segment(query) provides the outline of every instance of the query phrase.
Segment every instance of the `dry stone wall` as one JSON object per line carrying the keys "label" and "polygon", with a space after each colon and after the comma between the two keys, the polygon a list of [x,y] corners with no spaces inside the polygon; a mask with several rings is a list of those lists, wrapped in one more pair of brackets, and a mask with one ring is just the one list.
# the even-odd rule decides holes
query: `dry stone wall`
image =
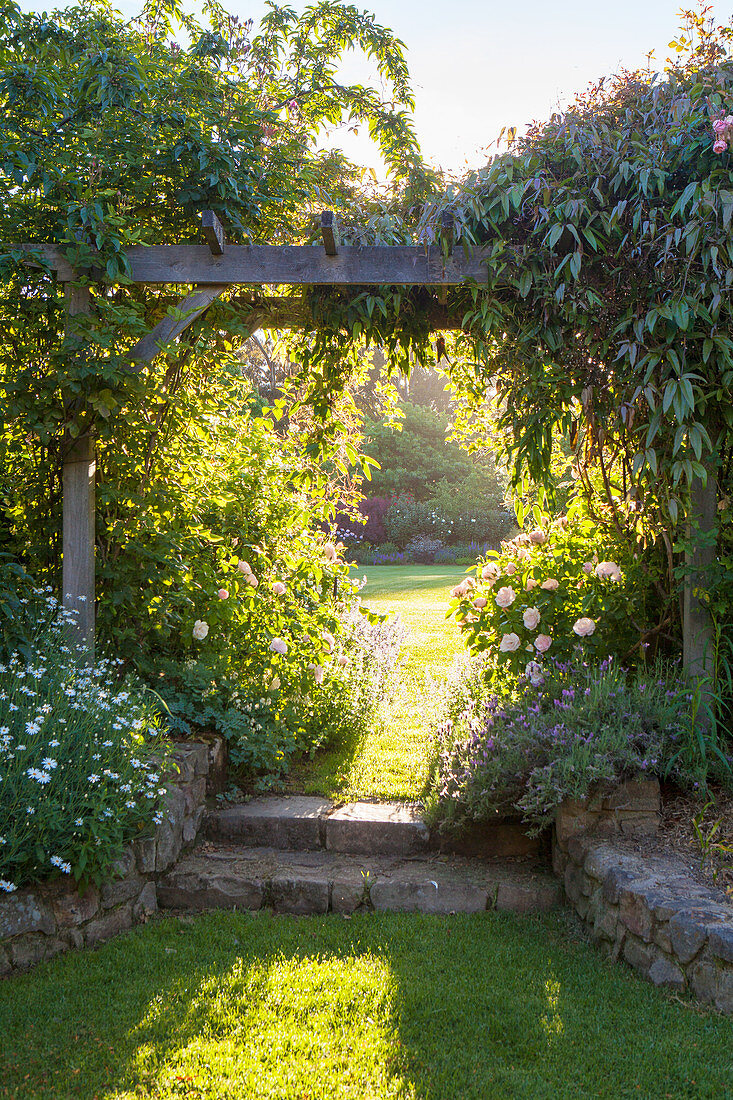
{"label": "dry stone wall", "polygon": [[619,839],[624,836],[650,834],[658,830],[659,790],[655,780],[627,784],[612,795],[584,803],[570,803],[558,810],[553,847],[553,868],[563,881],[567,900],[583,921],[602,950],[615,960],[623,959],[653,984],[688,993],[728,1014],[733,1014],[733,906],[722,892],[697,880],[677,855],[630,852]]}
{"label": "dry stone wall", "polygon": [[91,886],[82,894],[65,879],[29,887],[0,898],[0,976],[29,967],[68,949],[96,945],[148,918],[157,908],[158,878],[170,868],[185,848],[193,844],[204,819],[207,790],[216,790],[225,767],[223,743],[218,738],[208,742],[184,742],[176,745],[173,756],[179,770],[166,783],[168,790],[163,807],[163,821],[149,836],[140,838],[128,846],[117,863],[113,877],[99,888]]}

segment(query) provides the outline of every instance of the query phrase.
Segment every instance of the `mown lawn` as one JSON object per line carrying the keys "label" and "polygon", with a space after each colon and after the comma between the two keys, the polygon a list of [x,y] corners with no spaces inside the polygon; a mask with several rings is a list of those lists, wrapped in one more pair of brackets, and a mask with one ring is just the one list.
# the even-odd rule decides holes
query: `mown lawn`
{"label": "mown lawn", "polygon": [[605,964],[592,947],[569,937],[564,915],[525,919],[492,913],[450,917],[386,914],[295,918],[213,912],[197,918],[167,918],[123,936],[96,951],[73,953],[0,984],[0,1097],[16,1100],[145,1100],[246,1100],[263,1097],[287,1100],[422,1098],[426,1100],[578,1100],[585,1097],[723,1099],[733,1097],[733,1021],[654,990],[622,966]]}
{"label": "mown lawn", "polygon": [[391,705],[385,708],[384,720],[359,743],[321,754],[313,761],[295,771],[292,785],[306,792],[338,798],[375,798],[417,801],[423,797],[430,773],[431,761],[430,747],[419,713],[425,673],[441,678],[463,645],[455,622],[446,620],[450,588],[466,575],[464,566],[412,566],[354,567],[353,575],[368,577],[362,593],[363,603],[375,611],[400,615],[410,632],[402,658],[399,688]]}

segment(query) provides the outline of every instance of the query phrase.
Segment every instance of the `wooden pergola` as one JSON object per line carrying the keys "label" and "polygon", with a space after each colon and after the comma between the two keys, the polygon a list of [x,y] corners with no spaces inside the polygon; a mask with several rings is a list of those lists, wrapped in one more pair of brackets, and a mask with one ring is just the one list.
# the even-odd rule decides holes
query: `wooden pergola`
{"label": "wooden pergola", "polygon": [[[337,221],[331,210],[321,214],[321,244],[300,246],[234,245],[227,243],[224,229],[213,211],[204,211],[200,222],[206,244],[136,246],[127,251],[132,283],[155,286],[183,283],[195,289],[169,309],[167,316],[131,350],[129,371],[140,371],[194,322],[219,296],[232,287],[333,286],[418,286],[438,288],[439,294],[427,305],[427,321],[434,330],[461,329],[461,319],[446,308],[444,290],[450,286],[487,283],[488,248],[463,246],[455,250],[453,215],[443,210],[437,242],[431,245],[375,246],[345,246],[340,243]],[[62,603],[78,612],[79,634],[89,656],[93,659],[95,624],[95,447],[91,432],[76,439],[67,449],[63,469]],[[693,553],[684,596],[684,665],[694,675],[706,672],[713,634],[709,612],[696,593],[696,574],[704,569],[710,550]],[[250,299],[245,296],[232,302],[246,310],[251,328],[303,328],[313,323],[305,301],[293,295]],[[53,245],[33,243],[22,247],[41,254],[60,282],[66,284],[67,319],[90,311],[90,290],[78,282],[80,273],[90,281],[109,282],[101,270],[74,271],[62,253]],[[702,528],[709,529],[715,519],[715,488],[702,491],[692,503]]]}
{"label": "wooden pergola", "polygon": [[[136,246],[127,251],[132,283],[152,286],[184,284],[195,288],[168,310],[166,317],[131,349],[129,371],[140,371],[187,329],[223,293],[233,287],[332,286],[384,285],[448,287],[472,281],[486,283],[487,257],[484,248],[453,250],[453,218],[449,211],[442,214],[439,242],[428,246],[345,246],[340,243],[337,221],[331,210],[321,214],[321,244],[300,246],[234,245],[227,243],[223,226],[212,211],[204,211],[200,220],[206,244]],[[63,469],[62,597],[64,605],[77,611],[79,634],[91,658],[94,647],[95,621],[95,446],[91,431],[68,444]],[[90,291],[78,280],[109,282],[101,270],[74,271],[62,253],[53,245],[32,243],[22,247],[40,255],[66,289],[67,328],[73,317],[90,312]],[[245,296],[232,302],[242,307],[253,330],[260,328],[302,328],[313,322],[305,302],[296,296],[272,296],[254,302]],[[437,298],[430,306],[428,320],[435,330],[460,328],[459,322]]]}

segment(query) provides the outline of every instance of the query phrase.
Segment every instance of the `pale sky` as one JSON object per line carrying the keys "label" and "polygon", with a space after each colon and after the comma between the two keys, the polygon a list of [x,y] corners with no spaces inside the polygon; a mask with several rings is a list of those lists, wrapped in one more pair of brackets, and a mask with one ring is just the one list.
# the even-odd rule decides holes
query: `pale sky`
{"label": "pale sky", "polygon": [[[529,120],[546,118],[590,83],[623,67],[633,69],[644,65],[646,54],[653,49],[659,69],[670,52],[668,44],[677,32],[679,0],[515,0],[506,4],[491,0],[354,0],[357,6],[370,10],[381,24],[391,27],[407,46],[407,55],[416,97],[415,124],[425,157],[433,164],[454,172],[483,164],[488,158],[487,149],[504,125],[522,129]],[[333,143],[341,146],[352,159],[379,169],[379,159],[367,138],[341,134]],[[225,0],[223,5],[243,18],[251,17],[257,22],[266,8],[262,0]],[[365,82],[369,77],[368,68],[354,56],[343,72],[347,79]],[[728,23],[733,15],[733,0],[718,0],[713,6],[718,23]],[[131,0],[112,2],[127,14],[138,10],[139,5]],[[41,10],[52,5],[23,0],[23,8]],[[305,3],[290,0],[291,5],[301,11]]]}

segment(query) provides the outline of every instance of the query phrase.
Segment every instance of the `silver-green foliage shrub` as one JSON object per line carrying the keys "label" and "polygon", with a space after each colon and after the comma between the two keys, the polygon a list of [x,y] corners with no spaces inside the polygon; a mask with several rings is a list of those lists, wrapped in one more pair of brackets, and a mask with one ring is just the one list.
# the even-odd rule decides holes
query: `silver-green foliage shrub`
{"label": "silver-green foliage shrub", "polygon": [[83,883],[105,879],[128,842],[162,819],[160,800],[165,793],[162,771],[165,761],[165,743],[152,709],[129,682],[120,685],[113,663],[102,661],[94,667],[79,666],[68,636],[74,613],[58,610],[55,599],[46,591],[37,594],[40,617],[27,657],[16,653],[0,665],[0,890],[10,892],[27,883],[66,874]]}

